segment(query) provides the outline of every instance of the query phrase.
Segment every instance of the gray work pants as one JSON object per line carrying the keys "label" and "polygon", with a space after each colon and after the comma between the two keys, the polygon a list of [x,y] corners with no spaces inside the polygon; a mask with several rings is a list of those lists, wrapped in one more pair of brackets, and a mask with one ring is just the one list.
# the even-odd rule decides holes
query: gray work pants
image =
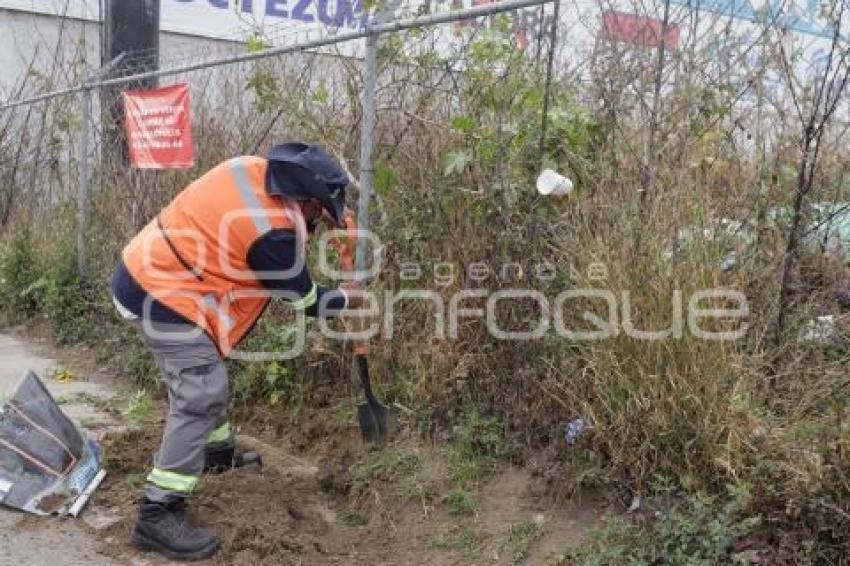
{"label": "gray work pants", "polygon": [[138,328],[144,341],[153,354],[168,388],[169,412],[160,447],[145,488],[145,497],[152,501],[168,502],[188,495],[194,487],[204,467],[204,449],[215,433],[227,429],[228,377],[226,368],[216,347],[210,338],[196,326],[191,324],[154,323],[137,320],[132,323]]}

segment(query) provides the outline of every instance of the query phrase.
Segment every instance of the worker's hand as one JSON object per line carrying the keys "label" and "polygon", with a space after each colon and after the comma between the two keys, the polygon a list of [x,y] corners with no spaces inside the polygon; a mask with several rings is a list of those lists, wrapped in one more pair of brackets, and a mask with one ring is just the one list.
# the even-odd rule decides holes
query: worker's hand
{"label": "worker's hand", "polygon": [[341,269],[346,272],[352,272],[354,269],[354,262],[356,246],[356,224],[353,213],[349,210],[346,210],[343,220],[347,235],[343,237],[334,237],[330,238],[329,242],[336,252],[339,258]]}

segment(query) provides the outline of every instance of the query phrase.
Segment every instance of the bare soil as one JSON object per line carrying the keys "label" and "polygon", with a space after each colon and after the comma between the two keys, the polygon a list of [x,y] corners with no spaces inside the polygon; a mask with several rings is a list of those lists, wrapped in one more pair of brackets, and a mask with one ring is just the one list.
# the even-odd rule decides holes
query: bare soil
{"label": "bare soil", "polygon": [[[237,439],[241,449],[262,452],[264,467],[248,466],[220,474],[204,476],[191,503],[195,519],[217,532],[222,550],[208,564],[246,565],[251,564],[542,564],[581,540],[581,536],[600,521],[602,504],[590,497],[555,507],[530,493],[531,477],[525,470],[505,466],[472,494],[480,504],[474,514],[457,518],[442,501],[449,488],[439,452],[404,434],[384,449],[407,454],[429,455],[415,474],[416,483],[427,496],[400,496],[413,477],[406,473],[370,476],[364,484],[360,465],[380,456],[380,450],[362,446],[356,427],[334,423],[330,408],[324,414],[317,413],[295,425],[280,416],[254,411]],[[121,519],[101,534],[102,552],[120,562],[136,562],[140,556],[128,543],[135,509],[133,504],[158,443],[162,422],[105,436],[103,441],[108,477],[93,499],[91,506],[119,513]],[[516,542],[516,526],[534,525],[532,538]],[[145,559],[158,565],[158,558],[145,554]]]}
{"label": "bare soil", "polygon": [[[291,411],[260,406],[241,407],[233,411],[232,420],[240,427],[239,448],[261,452],[265,463],[262,469],[252,466],[203,477],[190,507],[197,521],[213,529],[221,540],[221,550],[207,565],[288,564],[437,564],[543,564],[577,543],[588,530],[598,524],[605,504],[589,496],[558,504],[537,489],[539,481],[526,470],[505,465],[496,470],[491,478],[469,492],[476,503],[473,512],[456,515],[445,498],[451,489],[440,448],[407,433],[403,421],[393,442],[382,449],[362,445],[352,407],[330,403],[321,409],[302,411],[296,419]],[[167,408],[164,399],[158,399],[151,414],[143,425],[120,425],[121,411],[132,388],[101,368],[91,348],[78,348],[51,351],[64,367],[73,369],[78,379],[104,385],[115,397],[80,402],[94,402],[113,419],[113,425],[94,429],[103,446],[104,466],[109,474],[91,500],[80,521],[63,522],[64,527],[77,529],[84,537],[73,535],[83,545],[78,553],[92,564],[171,564],[166,560],[150,553],[142,555],[128,543],[135,514],[135,503],[158,446]],[[57,519],[22,515],[14,528],[17,537],[26,536],[36,541],[47,536],[56,538]],[[372,467],[393,452],[402,458],[416,457],[417,469]]]}

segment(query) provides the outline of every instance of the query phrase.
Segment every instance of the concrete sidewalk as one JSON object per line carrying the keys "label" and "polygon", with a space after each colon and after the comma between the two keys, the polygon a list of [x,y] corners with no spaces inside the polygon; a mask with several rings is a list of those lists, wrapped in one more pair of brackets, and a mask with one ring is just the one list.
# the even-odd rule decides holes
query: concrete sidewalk
{"label": "concrete sidewalk", "polygon": [[[97,553],[98,543],[95,532],[84,524],[82,519],[50,517],[38,517],[0,507],[0,564],[9,564],[39,566],[54,564],[73,566],[107,566],[121,563]],[[99,423],[104,426],[110,425],[110,416],[98,410],[91,400],[108,399],[115,393],[103,384],[83,380],[83,376],[68,383],[59,383],[50,379],[57,364],[55,360],[39,355],[34,347],[12,336],[0,334],[0,397],[11,393],[26,369],[32,369],[40,376],[55,398],[62,401],[62,410],[77,422]]]}

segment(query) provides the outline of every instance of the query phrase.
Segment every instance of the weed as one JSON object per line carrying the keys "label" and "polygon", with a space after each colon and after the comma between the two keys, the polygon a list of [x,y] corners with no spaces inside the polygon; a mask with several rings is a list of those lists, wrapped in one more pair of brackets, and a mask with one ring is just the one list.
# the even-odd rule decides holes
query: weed
{"label": "weed", "polygon": [[494,417],[483,417],[476,408],[466,414],[464,419],[455,429],[454,437],[445,450],[447,472],[452,485],[458,488],[468,488],[477,484],[491,473],[497,458],[505,453],[500,421]]}
{"label": "weed", "polygon": [[118,332],[120,338],[122,367],[121,371],[126,372],[127,376],[131,378],[140,386],[153,389],[162,385],[158,377],[159,373],[154,357],[149,351],[135,331],[123,322]]}
{"label": "weed", "polygon": [[511,525],[509,531],[508,539],[506,543],[508,552],[510,556],[512,564],[517,564],[526,558],[531,547],[540,537],[543,533],[542,525],[530,520],[525,520]]}
{"label": "weed", "polygon": [[369,521],[367,517],[359,512],[353,511],[348,511],[342,515],[342,519],[343,523],[348,526],[353,527],[359,527],[367,525]]}
{"label": "weed", "polygon": [[70,246],[63,239],[59,248],[43,254],[38,247],[29,228],[25,226],[0,250],[0,306],[10,320],[19,322],[39,312],[45,314],[50,323],[54,337],[59,344],[79,342],[85,338],[94,336],[98,327],[93,318],[100,311],[94,306],[98,303],[100,291],[92,281],[79,275]]}
{"label": "weed", "polygon": [[738,503],[734,501],[724,505],[705,495],[693,495],[685,501],[657,511],[654,519],[648,524],[642,524],[629,518],[610,518],[605,525],[590,536],[589,541],[582,546],[567,553],[560,564],[580,564],[590,566],[608,564],[681,564],[706,565],[733,562],[732,545],[751,532],[760,522],[759,518],[742,515]]}
{"label": "weed", "polygon": [[63,264],[55,264],[38,282],[38,297],[44,312],[48,315],[55,340],[60,344],[76,343],[97,334],[98,326],[92,315],[97,313],[96,306],[100,290],[89,280],[78,276],[74,266],[67,262]]}
{"label": "weed", "polygon": [[423,506],[429,504],[436,496],[436,492],[435,487],[421,480],[418,473],[414,473],[403,480],[401,486],[397,489],[396,494],[402,504],[414,501]]}
{"label": "weed", "polygon": [[[419,282],[388,268],[375,276],[372,289],[423,288],[446,300],[457,289],[535,289],[550,298],[569,288],[611,293],[619,300],[609,308],[594,299],[569,301],[559,312],[565,328],[600,331],[609,313],[615,321],[612,338],[576,341],[554,336],[528,341],[497,341],[474,316],[463,315],[452,340],[434,340],[427,301],[400,301],[391,341],[375,341],[372,359],[401,378],[380,384],[415,411],[415,428],[435,438],[454,425],[454,437],[444,449],[452,491],[446,505],[463,512],[476,485],[491,473],[510,439],[557,454],[557,462],[543,472],[558,476],[554,488],[566,493],[588,483],[644,488],[659,473],[688,493],[715,489],[732,478],[755,485],[754,509],[766,514],[782,535],[810,528],[804,535],[831,548],[846,546],[847,477],[848,357],[834,348],[818,352],[789,340],[771,344],[784,263],[793,264],[789,329],[813,315],[840,313],[828,281],[847,289],[847,263],[804,266],[788,240],[798,179],[818,180],[801,209],[815,214],[816,201],[848,201],[846,128],[807,128],[828,140],[805,176],[800,164],[799,124],[782,107],[767,112],[752,141],[746,123],[753,104],[739,105],[730,85],[714,76],[716,44],[704,51],[698,42],[671,53],[668,70],[647,68],[643,49],[599,42],[581,71],[592,79],[574,82],[563,68],[551,83],[547,134],[541,131],[544,65],[528,65],[528,53],[516,47],[503,18],[494,18],[485,33],[475,33],[457,59],[424,47],[404,62],[397,53],[400,36],[388,37],[382,55],[382,103],[376,128],[375,223],[391,266],[410,262],[425,266]],[[250,64],[247,72],[223,73],[215,96],[195,101],[197,126],[203,133],[194,170],[153,176],[102,160],[93,161],[92,179],[109,190],[93,191],[87,236],[90,277],[78,278],[68,244],[75,205],[76,146],[52,147],[74,124],[65,117],[9,126],[20,155],[37,155],[48,139],[49,159],[5,161],[1,203],[0,306],[6,319],[47,321],[61,341],[118,336],[123,370],[152,392],[153,361],[124,323],[101,316],[110,307],[105,276],[129,238],[196,175],[223,160],[295,132],[352,156],[348,136],[362,116],[353,92],[360,78],[349,72],[350,88],[337,88],[336,70],[318,82],[297,77],[288,55],[277,63]],[[689,332],[656,341],[626,337],[624,293],[630,293],[630,327],[648,332],[671,329],[671,296],[720,287],[744,290],[750,307],[749,332],[741,341],[696,340]],[[231,364],[236,403],[270,402],[290,414],[310,406],[304,385],[334,363],[332,349],[316,347],[297,362]],[[731,272],[719,269],[728,243],[699,238],[682,250],[676,234],[689,227],[702,234],[719,216],[758,236],[756,244],[740,250]],[[542,164],[574,178],[577,190],[569,199],[541,198],[532,189]],[[244,348],[269,352],[286,343],[279,320],[267,312]],[[503,329],[535,322],[532,310],[503,299],[496,317]],[[575,444],[564,446],[563,424],[580,414],[589,426]],[[745,73],[754,77],[780,75],[790,67],[771,62]],[[429,489],[412,473],[403,497],[425,498]],[[437,282],[435,265],[446,260],[452,268],[451,282]],[[501,276],[507,262],[521,264],[526,275]],[[473,264],[492,272],[485,282],[471,276]],[[349,393],[341,386],[322,400],[332,403]],[[647,122],[647,94],[661,114]],[[252,36],[248,50],[263,49],[266,40]],[[684,56],[695,72],[676,74]],[[669,77],[653,95],[652,76]],[[383,475],[384,471],[363,469],[361,479]],[[663,521],[654,521],[649,538],[658,537]],[[590,276],[593,265],[605,266],[604,277]],[[347,72],[330,58],[320,66]],[[817,84],[801,84],[801,92],[818,92]],[[773,108],[771,101],[759,97],[756,107]],[[541,265],[552,279],[530,273]],[[472,404],[479,408],[471,415],[457,415]],[[764,48],[776,52],[767,33]]]}
{"label": "weed", "polygon": [[494,462],[490,457],[483,455],[469,453],[455,445],[448,447],[446,452],[447,470],[450,481],[453,485],[466,488],[477,485],[482,480],[490,475]]}
{"label": "weed", "polygon": [[467,490],[458,487],[454,487],[441,501],[448,506],[450,513],[455,516],[466,516],[473,515],[477,512],[479,507],[478,502]]}
{"label": "weed", "polygon": [[466,555],[471,554],[477,547],[480,541],[480,537],[470,525],[466,523],[453,523],[442,526],[429,541],[427,546],[438,549],[456,552]]}
{"label": "weed", "polygon": [[[234,396],[239,402],[247,403],[262,398],[271,405],[293,407],[301,402],[301,381],[296,378],[295,366],[293,361],[269,361],[267,362],[250,362],[233,364],[231,368]],[[278,352],[286,351],[292,347],[296,336],[292,328],[261,321],[260,327],[261,331],[252,336],[242,347],[247,351]]]}
{"label": "weed", "polygon": [[395,482],[403,477],[410,478],[421,468],[421,462],[417,454],[402,452],[397,446],[386,446],[376,452],[364,454],[352,468],[352,480],[351,485],[352,493],[360,495],[368,486],[377,481],[386,482]]}
{"label": "weed", "polygon": [[75,403],[91,405],[98,408],[103,407],[108,403],[102,398],[84,391],[79,391],[70,396],[70,401]]}
{"label": "weed", "polygon": [[121,411],[122,416],[131,423],[138,424],[144,421],[150,413],[152,408],[152,400],[146,390],[142,389],[137,391],[131,396],[125,409]]}
{"label": "weed", "polygon": [[38,306],[38,302],[34,287],[40,277],[41,271],[37,258],[38,254],[31,230],[25,224],[22,229],[5,245],[0,256],[0,301],[7,316],[14,322],[18,322],[35,313]]}

